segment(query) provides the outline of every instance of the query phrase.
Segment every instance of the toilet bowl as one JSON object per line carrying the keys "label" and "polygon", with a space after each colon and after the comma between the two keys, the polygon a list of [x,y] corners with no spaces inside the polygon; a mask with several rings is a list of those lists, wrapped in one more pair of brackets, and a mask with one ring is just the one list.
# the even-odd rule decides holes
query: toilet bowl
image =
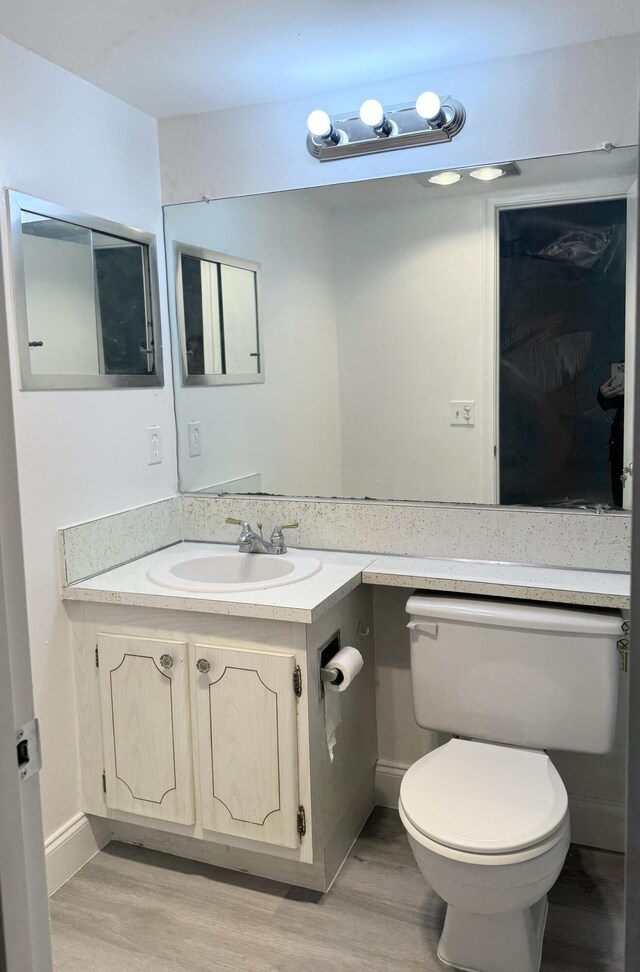
{"label": "toilet bowl", "polygon": [[406,773],[401,786],[399,809],[416,861],[426,880],[447,904],[447,915],[437,954],[443,963],[468,972],[538,972],[547,910],[546,895],[560,874],[569,845],[570,833],[567,793],[560,777],[546,753],[490,743],[454,739],[415,762]]}

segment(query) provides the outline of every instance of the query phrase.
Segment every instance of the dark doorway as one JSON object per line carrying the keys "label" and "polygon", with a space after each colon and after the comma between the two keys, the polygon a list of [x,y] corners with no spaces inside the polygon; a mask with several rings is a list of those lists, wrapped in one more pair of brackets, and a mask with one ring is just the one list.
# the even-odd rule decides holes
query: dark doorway
{"label": "dark doorway", "polygon": [[[619,505],[614,483],[621,470],[623,415],[623,385],[625,342],[626,234],[626,200],[618,199],[501,211],[499,220],[500,474],[500,503],[545,506]],[[597,392],[606,381],[607,399]],[[620,457],[615,454],[615,438],[620,442]]]}

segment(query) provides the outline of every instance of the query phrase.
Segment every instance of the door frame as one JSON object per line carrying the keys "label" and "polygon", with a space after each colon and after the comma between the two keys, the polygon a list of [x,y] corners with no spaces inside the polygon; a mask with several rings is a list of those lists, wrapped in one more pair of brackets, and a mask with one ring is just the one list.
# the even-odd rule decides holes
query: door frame
{"label": "door frame", "polygon": [[8,972],[51,972],[52,965],[39,778],[38,773],[21,782],[18,773],[16,746],[17,729],[34,719],[34,708],[24,571],[10,360],[2,255],[0,252],[0,456],[0,626],[0,794],[0,970]]}
{"label": "door frame", "polygon": [[[628,972],[640,968],[640,922],[636,919],[640,911],[640,762],[637,757],[640,746],[640,663],[634,663],[634,657],[631,653],[629,668],[629,710],[627,784],[627,832],[625,882],[625,956],[624,967]],[[632,515],[631,556],[631,631],[636,627],[640,632],[640,516]],[[640,394],[634,394],[633,460],[636,471],[640,466]],[[632,508],[640,512],[640,475],[632,479]],[[640,341],[636,340],[634,361],[635,371],[635,384],[640,374]],[[635,305],[636,315],[635,335],[637,339],[640,314],[640,288],[637,288]],[[640,255],[636,253],[636,280],[640,279]],[[636,210],[636,227],[640,236],[640,216]]]}
{"label": "door frame", "polygon": [[[501,211],[587,202],[621,199],[628,201],[633,185],[624,188],[622,184],[628,177],[614,177],[613,183],[620,182],[620,189],[609,187],[587,191],[581,185],[573,191],[568,187],[557,189],[530,189],[486,196],[484,207],[484,267],[483,278],[486,289],[485,300],[485,359],[483,372],[486,376],[483,392],[484,398],[492,412],[491,419],[484,426],[491,430],[491,440],[485,443],[486,454],[493,452],[491,491],[493,495],[491,503],[500,505],[500,457],[499,418],[500,394],[499,381],[500,359],[499,324],[499,220]],[[629,347],[628,332],[633,319],[628,306],[625,311],[625,346]],[[625,464],[630,456],[625,455]],[[561,510],[565,513],[572,510]]]}

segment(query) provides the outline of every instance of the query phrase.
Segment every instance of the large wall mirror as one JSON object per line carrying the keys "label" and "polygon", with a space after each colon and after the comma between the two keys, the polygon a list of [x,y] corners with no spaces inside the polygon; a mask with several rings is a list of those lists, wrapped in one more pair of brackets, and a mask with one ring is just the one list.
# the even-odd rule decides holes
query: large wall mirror
{"label": "large wall mirror", "polygon": [[15,297],[22,384],[23,389],[136,387],[162,384],[161,346],[157,291],[157,261],[154,235],[69,210],[14,192],[9,192]]}
{"label": "large wall mirror", "polygon": [[[629,507],[635,289],[636,147],[501,163],[472,172],[433,173],[172,206],[165,210],[173,320],[180,483],[183,491],[433,501],[615,511]],[[185,324],[178,319],[186,288],[175,240],[219,254],[231,253],[260,266],[262,339],[269,366],[262,384],[192,387],[183,383]],[[199,423],[199,454],[189,448],[189,423]]]}

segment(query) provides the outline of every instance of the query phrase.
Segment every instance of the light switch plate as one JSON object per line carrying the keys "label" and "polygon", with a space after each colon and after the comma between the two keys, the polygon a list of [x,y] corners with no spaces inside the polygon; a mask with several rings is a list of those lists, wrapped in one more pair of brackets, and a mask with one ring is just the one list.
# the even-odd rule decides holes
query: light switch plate
{"label": "light switch plate", "polygon": [[450,426],[462,426],[473,427],[475,424],[475,401],[450,401]]}

